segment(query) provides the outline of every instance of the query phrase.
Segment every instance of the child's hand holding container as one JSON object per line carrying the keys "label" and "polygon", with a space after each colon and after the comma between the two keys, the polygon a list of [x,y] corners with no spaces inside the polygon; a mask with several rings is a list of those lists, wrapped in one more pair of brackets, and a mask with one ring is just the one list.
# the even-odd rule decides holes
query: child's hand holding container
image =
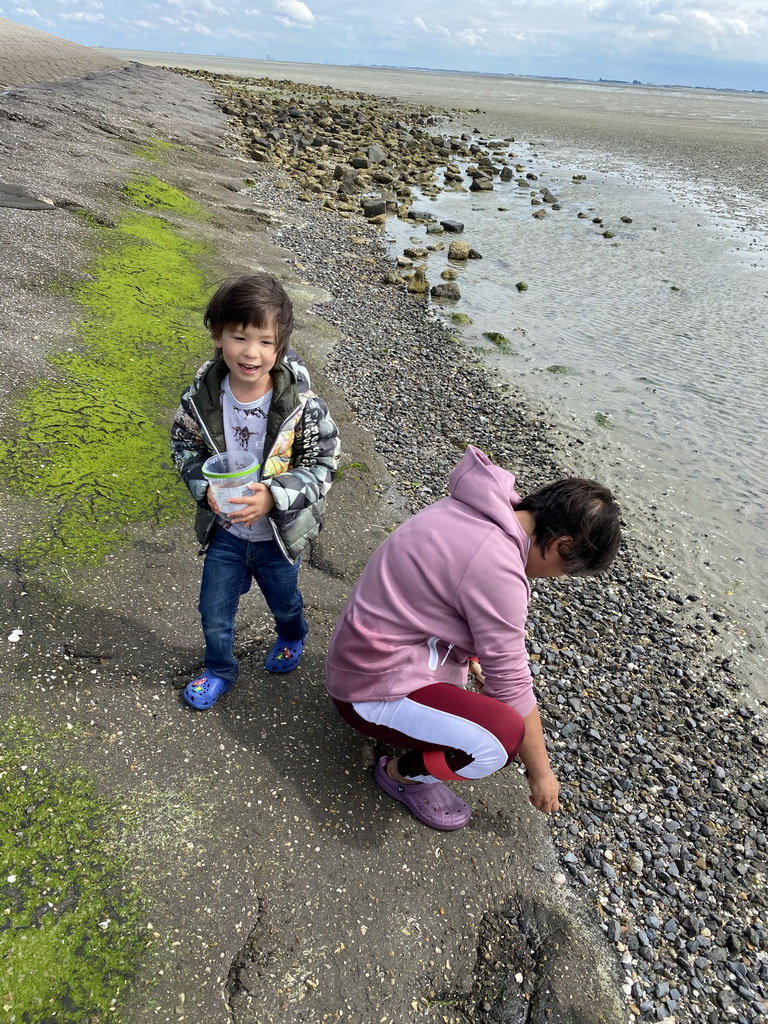
{"label": "child's hand holding container", "polygon": [[241,503],[234,504],[231,500],[253,496],[249,484],[258,481],[260,465],[255,456],[248,452],[235,450],[223,452],[208,459],[202,467],[202,472],[212,489],[214,498],[222,515],[227,515],[244,509]]}

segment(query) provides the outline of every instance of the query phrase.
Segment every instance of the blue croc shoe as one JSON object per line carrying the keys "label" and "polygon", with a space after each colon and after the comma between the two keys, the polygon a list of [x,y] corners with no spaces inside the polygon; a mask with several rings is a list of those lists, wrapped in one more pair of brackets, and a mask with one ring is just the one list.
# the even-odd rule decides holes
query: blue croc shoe
{"label": "blue croc shoe", "polygon": [[265,659],[264,667],[267,671],[273,673],[287,673],[292,671],[298,666],[302,656],[305,643],[305,638],[287,641],[279,637]]}
{"label": "blue croc shoe", "polygon": [[209,709],[226,693],[232,688],[233,684],[209,672],[205,672],[188,684],[183,691],[183,696],[188,705],[199,710]]}

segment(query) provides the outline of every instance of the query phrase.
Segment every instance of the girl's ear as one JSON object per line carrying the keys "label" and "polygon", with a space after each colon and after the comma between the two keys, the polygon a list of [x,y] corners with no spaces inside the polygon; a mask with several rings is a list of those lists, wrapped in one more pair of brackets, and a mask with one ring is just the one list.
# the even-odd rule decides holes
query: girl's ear
{"label": "girl's ear", "polygon": [[556,551],[561,558],[567,558],[574,546],[574,539],[568,535],[564,535],[554,539],[552,543],[556,545]]}

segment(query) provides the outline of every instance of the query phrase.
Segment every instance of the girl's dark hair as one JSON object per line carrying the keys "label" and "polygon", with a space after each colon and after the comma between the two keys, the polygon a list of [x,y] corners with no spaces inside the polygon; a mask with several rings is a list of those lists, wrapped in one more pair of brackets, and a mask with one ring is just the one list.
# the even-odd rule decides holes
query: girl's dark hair
{"label": "girl's dark hair", "polygon": [[530,511],[535,519],[533,538],[544,556],[549,543],[555,538],[570,537],[572,542],[562,542],[557,549],[568,575],[592,575],[604,571],[613,561],[620,543],[620,509],[608,488],[594,481],[580,478],[569,478],[549,484],[527,497],[516,507],[516,511]]}
{"label": "girl's dark hair", "polygon": [[294,323],[292,303],[283,286],[271,276],[259,273],[238,276],[223,283],[212,296],[205,310],[204,323],[215,340],[219,339],[223,331],[241,326],[253,326],[257,328],[265,328],[274,323],[276,331],[276,363],[282,362],[287,350]]}

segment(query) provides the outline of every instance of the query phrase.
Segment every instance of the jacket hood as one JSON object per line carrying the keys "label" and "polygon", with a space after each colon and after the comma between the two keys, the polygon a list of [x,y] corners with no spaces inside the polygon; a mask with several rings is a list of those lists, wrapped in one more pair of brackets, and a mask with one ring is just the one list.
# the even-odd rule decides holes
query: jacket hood
{"label": "jacket hood", "polygon": [[526,536],[515,514],[515,508],[522,500],[515,488],[515,478],[513,474],[491,463],[487,456],[479,449],[470,445],[459,463],[449,474],[449,492],[453,498],[466,504],[494,522],[506,533],[516,539]]}

